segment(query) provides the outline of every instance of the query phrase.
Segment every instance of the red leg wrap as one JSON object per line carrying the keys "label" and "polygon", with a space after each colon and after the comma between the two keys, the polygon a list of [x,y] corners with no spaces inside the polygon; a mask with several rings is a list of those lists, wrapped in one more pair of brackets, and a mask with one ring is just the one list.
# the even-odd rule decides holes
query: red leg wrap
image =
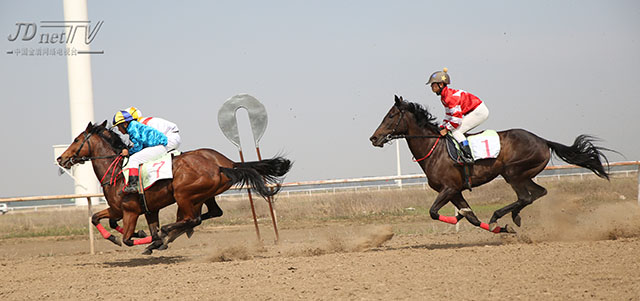
{"label": "red leg wrap", "polygon": [[[482,228],[488,231],[489,231],[489,225],[486,223],[481,223],[480,226]],[[500,233],[501,229],[501,227],[497,226],[499,227],[497,227],[492,231],[490,232],[496,233]]]}
{"label": "red leg wrap", "polygon": [[121,234],[125,234],[124,233],[123,227],[122,229],[120,226],[118,226],[114,229],[117,231],[121,233]]}
{"label": "red leg wrap", "polygon": [[99,223],[96,227],[100,233],[103,237],[103,238],[107,239],[112,235],[100,224]]}
{"label": "red leg wrap", "polygon": [[456,217],[452,216],[446,216],[440,215],[439,218],[440,221],[452,224],[457,224],[458,221]]}
{"label": "red leg wrap", "polygon": [[152,238],[151,236],[147,236],[147,237],[140,239],[134,240],[134,245],[148,244],[152,242]]}

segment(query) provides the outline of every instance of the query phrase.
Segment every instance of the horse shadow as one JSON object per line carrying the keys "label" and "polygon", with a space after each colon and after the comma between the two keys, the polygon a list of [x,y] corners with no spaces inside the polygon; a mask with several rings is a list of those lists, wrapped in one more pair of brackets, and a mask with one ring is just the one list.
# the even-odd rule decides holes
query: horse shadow
{"label": "horse shadow", "polygon": [[493,242],[487,242],[465,243],[447,243],[443,244],[439,243],[435,244],[425,244],[405,246],[393,247],[381,247],[367,250],[373,252],[390,251],[397,250],[418,249],[437,250],[457,249],[470,247],[491,246],[498,246],[506,244],[500,241],[495,241]]}
{"label": "horse shadow", "polygon": [[188,260],[188,258],[183,256],[160,256],[156,257],[152,257],[132,258],[124,260],[110,261],[104,262],[103,264],[109,267],[135,267],[146,266],[161,265],[165,264],[168,265],[181,262],[184,262]]}

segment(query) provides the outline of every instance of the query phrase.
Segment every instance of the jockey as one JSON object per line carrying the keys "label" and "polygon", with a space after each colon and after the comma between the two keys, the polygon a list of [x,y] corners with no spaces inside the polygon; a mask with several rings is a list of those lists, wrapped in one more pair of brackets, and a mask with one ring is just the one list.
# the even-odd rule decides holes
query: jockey
{"label": "jockey", "polygon": [[128,134],[130,140],[133,145],[130,149],[123,149],[121,155],[124,156],[131,154],[127,164],[122,170],[129,170],[129,175],[128,184],[124,189],[124,193],[134,193],[138,192],[138,172],[139,165],[160,155],[166,152],[167,138],[163,133],[149,126],[143,124],[137,121],[126,111],[118,111],[113,118],[113,125],[123,134]]}
{"label": "jockey", "polygon": [[430,85],[432,90],[436,95],[441,96],[441,101],[445,108],[445,116],[440,134],[444,136],[450,130],[454,138],[460,143],[463,154],[463,160],[468,164],[473,164],[473,158],[468,141],[464,134],[472,129],[476,127],[487,119],[489,115],[489,111],[486,105],[476,96],[463,90],[448,89],[447,85],[450,84],[450,78],[447,73],[448,69],[444,67],[443,71],[434,72],[430,77],[426,85]]}
{"label": "jockey", "polygon": [[161,118],[155,117],[142,117],[141,111],[134,107],[130,107],[125,109],[135,120],[141,123],[149,126],[158,130],[164,134],[167,138],[167,143],[166,147],[168,152],[175,150],[177,150],[181,143],[181,138],[179,134],[179,129],[176,124]]}

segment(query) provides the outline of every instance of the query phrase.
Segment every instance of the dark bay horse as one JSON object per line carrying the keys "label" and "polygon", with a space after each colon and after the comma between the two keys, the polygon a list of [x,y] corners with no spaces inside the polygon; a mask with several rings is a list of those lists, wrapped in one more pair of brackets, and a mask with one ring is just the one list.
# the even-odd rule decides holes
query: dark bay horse
{"label": "dark bay horse", "polygon": [[[90,123],[57,160],[59,165],[65,168],[91,160],[96,177],[102,182],[104,194],[110,207],[93,215],[92,221],[104,237],[115,243],[119,243],[117,239],[108,233],[99,223],[101,218],[108,218],[112,221],[122,217],[123,223],[123,242],[129,246],[153,242],[144,252],[149,255],[153,250],[165,246],[183,233],[190,234],[193,228],[201,223],[203,219],[219,216],[222,212],[215,202],[215,196],[227,190],[235,184],[249,185],[259,194],[264,197],[273,196],[278,192],[282,178],[290,169],[291,161],[281,157],[252,162],[236,163],[212,149],[201,149],[185,152],[173,158],[173,179],[158,181],[144,192],[148,211],[146,214],[137,194],[123,194],[124,178],[121,173],[120,152],[125,146],[118,135],[107,129],[105,121],[100,125]],[[177,222],[161,227],[162,234],[158,233],[159,223],[158,214],[159,210],[175,202],[178,206]],[[151,239],[132,240],[138,217],[144,213],[151,232]],[[210,211],[201,216],[201,208],[206,203]],[[276,184],[276,189],[269,189],[266,184]]]}
{"label": "dark bay horse", "polygon": [[[464,218],[474,225],[495,233],[506,232],[515,232],[510,226],[498,227],[497,220],[511,211],[513,221],[517,226],[521,225],[520,211],[535,200],[545,195],[547,190],[531,180],[543,170],[549,161],[552,153],[569,163],[589,169],[601,178],[610,179],[604,168],[601,159],[608,163],[608,161],[601,151],[607,149],[595,146],[592,137],[585,135],[578,136],[570,147],[541,138],[525,130],[515,129],[498,132],[500,138],[501,150],[497,158],[478,160],[470,168],[470,176],[473,187],[482,185],[501,175],[517,194],[517,201],[495,211],[488,224],[479,221],[462,195],[465,186],[462,167],[449,158],[445,142],[437,144],[442,137],[439,133],[440,129],[432,115],[419,104],[404,101],[401,97],[395,96],[395,103],[386,115],[370,139],[374,146],[383,147],[385,143],[397,138],[405,138],[414,157],[423,158],[418,163],[428,178],[428,185],[439,193],[430,210],[430,216],[434,219],[453,224]],[[450,201],[459,209],[460,214],[454,217],[438,215],[439,210]]]}

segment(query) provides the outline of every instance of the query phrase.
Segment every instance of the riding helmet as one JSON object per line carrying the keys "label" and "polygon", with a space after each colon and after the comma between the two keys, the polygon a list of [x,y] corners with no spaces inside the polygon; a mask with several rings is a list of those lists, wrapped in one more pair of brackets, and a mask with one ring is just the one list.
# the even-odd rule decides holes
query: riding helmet
{"label": "riding helmet", "polygon": [[441,82],[446,84],[450,84],[450,77],[447,72],[448,68],[444,67],[446,68],[443,68],[443,71],[437,71],[432,74],[429,78],[428,83],[427,81],[426,85],[430,85],[433,83],[437,83]]}
{"label": "riding helmet", "polygon": [[113,126],[116,126],[122,123],[134,120],[134,119],[130,113],[126,111],[120,111],[116,113],[113,118]]}
{"label": "riding helmet", "polygon": [[126,109],[125,109],[135,120],[139,121],[142,117],[142,112],[138,109],[135,107],[130,107]]}

